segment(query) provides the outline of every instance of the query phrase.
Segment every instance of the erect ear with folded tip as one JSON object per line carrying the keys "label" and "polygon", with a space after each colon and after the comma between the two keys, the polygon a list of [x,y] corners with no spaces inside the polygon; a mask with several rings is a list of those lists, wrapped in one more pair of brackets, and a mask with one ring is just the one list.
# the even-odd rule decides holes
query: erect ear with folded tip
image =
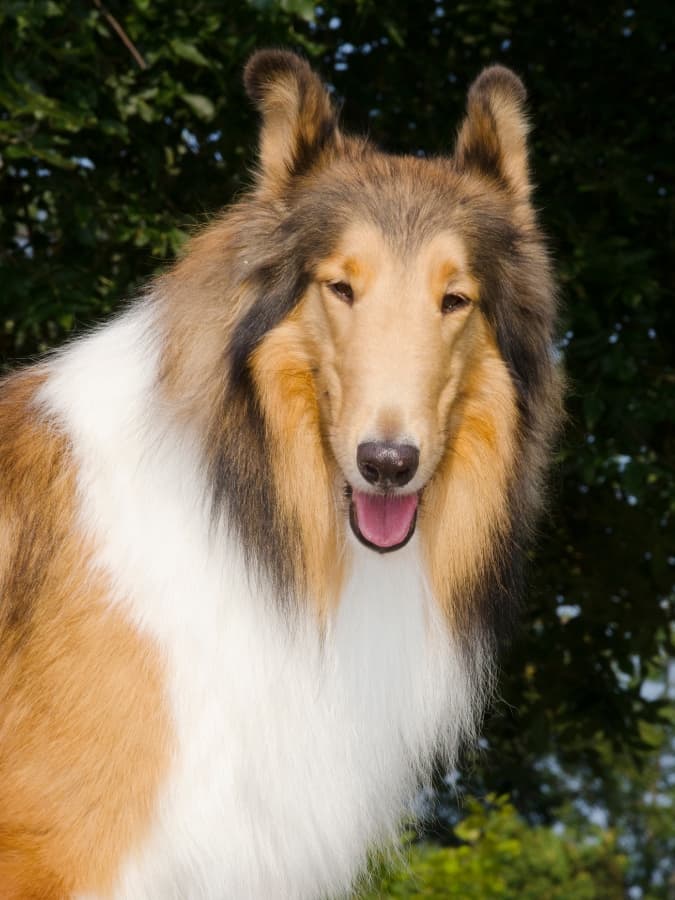
{"label": "erect ear with folded tip", "polygon": [[319,161],[322,155],[339,146],[340,140],[336,113],[328,93],[317,75],[305,60],[292,52],[281,50],[263,50],[254,53],[247,63],[244,74],[244,82],[247,93],[262,114],[259,156],[261,181],[264,186],[276,191],[281,191],[291,178],[307,171]]}
{"label": "erect ear with folded tip", "polygon": [[528,201],[531,189],[529,175],[527,141],[529,125],[525,109],[526,91],[520,79],[511,70],[499,65],[494,65],[483,70],[468,91],[467,114],[459,133],[455,155],[456,162],[461,169],[498,178],[519,201]]}

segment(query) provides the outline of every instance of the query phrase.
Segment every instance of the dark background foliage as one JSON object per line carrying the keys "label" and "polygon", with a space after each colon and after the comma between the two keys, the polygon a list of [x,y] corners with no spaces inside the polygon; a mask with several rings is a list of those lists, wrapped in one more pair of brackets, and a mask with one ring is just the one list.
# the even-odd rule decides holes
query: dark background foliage
{"label": "dark background foliage", "polygon": [[[520,813],[534,823],[597,821],[616,831],[631,860],[626,878],[634,896],[668,896],[668,859],[675,854],[672,683],[672,610],[675,575],[675,375],[673,360],[675,321],[672,286],[675,95],[672,88],[673,10],[661,0],[634,3],[514,0],[396,3],[239,0],[137,0],[127,3],[74,0],[4,0],[0,5],[0,360],[4,366],[30,357],[108,314],[179,251],[185,235],[249,183],[257,123],[241,87],[241,67],[254,47],[285,44],[305,52],[345,102],[342,121],[392,150],[424,154],[450,152],[468,85],[483,65],[497,60],[516,69],[528,86],[533,124],[532,149],[538,204],[557,262],[564,308],[559,347],[569,374],[568,421],[534,559],[521,636],[504,659],[500,702],[486,725],[483,751],[454,777],[479,796],[489,790],[510,794]],[[435,838],[450,839],[445,827],[457,817],[455,793],[442,790],[436,800]]]}

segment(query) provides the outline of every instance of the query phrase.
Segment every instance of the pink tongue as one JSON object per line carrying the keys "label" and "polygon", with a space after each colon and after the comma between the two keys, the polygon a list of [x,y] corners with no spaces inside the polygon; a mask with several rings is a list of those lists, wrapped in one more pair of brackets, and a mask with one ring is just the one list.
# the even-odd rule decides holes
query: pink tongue
{"label": "pink tongue", "polygon": [[418,498],[416,494],[388,496],[369,494],[354,490],[352,497],[359,529],[363,537],[372,544],[383,548],[392,547],[402,542],[408,536],[418,503]]}

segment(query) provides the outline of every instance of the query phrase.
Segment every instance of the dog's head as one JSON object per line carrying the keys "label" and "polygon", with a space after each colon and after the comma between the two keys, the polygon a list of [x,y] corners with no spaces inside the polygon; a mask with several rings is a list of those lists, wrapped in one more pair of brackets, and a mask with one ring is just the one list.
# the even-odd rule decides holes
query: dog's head
{"label": "dog's head", "polygon": [[[284,321],[264,340],[257,365],[263,370],[265,353],[284,357],[286,372],[295,370],[290,357],[303,358],[319,409],[319,426],[350,496],[350,522],[359,540],[380,551],[394,550],[406,543],[415,529],[420,498],[453,453],[480,454],[481,444],[503,453],[499,468],[505,474],[511,463],[519,393],[522,412],[541,352],[548,352],[550,311],[541,309],[541,296],[551,292],[545,259],[536,234],[530,202],[523,85],[514,74],[498,65],[485,70],[469,90],[467,115],[459,131],[453,156],[431,160],[381,154],[370,143],[342,134],[328,91],[303,59],[284,51],[263,51],[253,56],[246,69],[244,84],[263,115],[257,194],[280,212],[276,240],[286,245],[288,269],[301,274],[292,309],[283,309]],[[481,396],[490,413],[480,419],[479,403],[473,405],[473,443],[457,444],[457,432],[470,400]]]}
{"label": "dog's head", "polygon": [[170,318],[164,384],[184,415],[194,419],[205,435],[216,513],[224,509],[247,550],[288,594],[310,597],[324,608],[338,599],[351,534],[381,554],[399,549],[417,532],[425,572],[437,601],[465,627],[483,601],[486,609],[508,608],[528,523],[536,509],[542,475],[560,409],[560,386],[552,351],[555,298],[547,253],[530,201],[523,87],[514,74],[498,66],[485,70],[469,90],[467,112],[450,155],[431,159],[385,154],[367,140],[343,133],[328,91],[303,59],[285,51],[263,51],[252,56],[245,73],[246,89],[263,115],[254,187],[193,242],[169,280]]}

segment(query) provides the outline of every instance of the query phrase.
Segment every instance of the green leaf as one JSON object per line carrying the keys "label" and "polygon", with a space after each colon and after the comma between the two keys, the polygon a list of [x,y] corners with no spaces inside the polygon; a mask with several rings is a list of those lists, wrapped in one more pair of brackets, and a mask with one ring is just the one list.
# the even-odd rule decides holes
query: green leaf
{"label": "green leaf", "polygon": [[209,66],[209,62],[203,54],[199,51],[195,45],[186,42],[178,38],[176,38],[170,41],[170,46],[174,53],[179,57],[195,64],[196,65],[205,67]]}
{"label": "green leaf", "polygon": [[310,0],[280,0],[280,7],[290,14],[298,15],[306,21],[311,23],[315,18],[315,4]]}
{"label": "green leaf", "polygon": [[181,98],[199,118],[205,121],[211,121],[215,114],[215,107],[212,101],[203,95],[193,94],[182,94]]}
{"label": "green leaf", "polygon": [[77,164],[72,160],[67,158],[54,149],[38,147],[34,144],[30,145],[22,144],[13,144],[5,147],[3,153],[7,158],[18,159],[36,158],[59,168],[70,170],[77,168]]}

